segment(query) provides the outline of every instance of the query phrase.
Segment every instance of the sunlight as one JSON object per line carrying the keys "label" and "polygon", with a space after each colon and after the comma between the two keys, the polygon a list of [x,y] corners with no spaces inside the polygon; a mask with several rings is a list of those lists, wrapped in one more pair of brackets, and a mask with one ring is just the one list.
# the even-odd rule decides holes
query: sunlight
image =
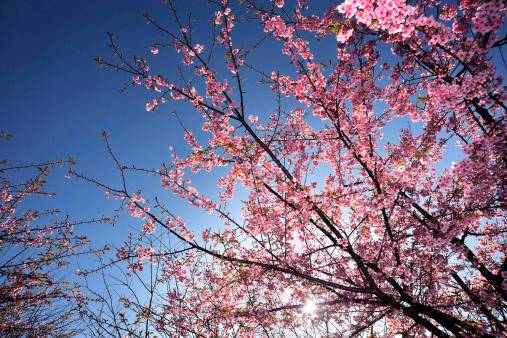
{"label": "sunlight", "polygon": [[303,312],[306,314],[310,314],[310,315],[315,313],[317,307],[314,301],[315,300],[309,299],[306,302],[304,307],[303,308]]}

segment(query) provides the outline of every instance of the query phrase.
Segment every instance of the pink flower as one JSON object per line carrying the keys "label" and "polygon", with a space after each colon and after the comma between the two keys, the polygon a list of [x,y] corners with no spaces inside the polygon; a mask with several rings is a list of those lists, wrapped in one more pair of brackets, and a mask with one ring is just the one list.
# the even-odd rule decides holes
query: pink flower
{"label": "pink flower", "polygon": [[456,16],[457,12],[455,5],[445,4],[440,15],[441,18],[445,20],[450,20]]}
{"label": "pink flower", "polygon": [[149,111],[153,111],[156,107],[157,105],[158,107],[158,101],[157,99],[153,99],[153,100],[147,103],[146,104],[146,110]]}
{"label": "pink flower", "polygon": [[216,12],[215,13],[215,21],[214,21],[217,26],[222,24],[222,21],[223,13],[219,11],[218,11]]}
{"label": "pink flower", "polygon": [[284,0],[274,0],[275,5],[279,8],[282,8],[284,5]]}
{"label": "pink flower", "polygon": [[336,40],[339,42],[343,43],[347,42],[349,38],[353,35],[353,29],[349,29],[345,30],[339,30],[336,34]]}
{"label": "pink flower", "polygon": [[154,221],[150,219],[148,220],[147,220],[143,226],[143,232],[147,233],[148,234],[152,234],[155,230],[155,228]]}
{"label": "pink flower", "polygon": [[204,46],[200,44],[196,44],[194,47],[195,53],[199,54],[202,53],[203,49],[204,51]]}
{"label": "pink flower", "polygon": [[258,121],[258,117],[254,115],[249,115],[248,118],[251,123],[256,123]]}
{"label": "pink flower", "polygon": [[503,22],[503,18],[507,9],[504,2],[496,1],[491,1],[485,3],[478,8],[476,13],[474,17],[473,16],[474,30],[477,32],[485,34],[489,32],[494,32],[498,30],[501,26]]}
{"label": "pink flower", "polygon": [[137,85],[140,85],[141,83],[141,77],[138,75],[134,75],[132,78],[133,83]]}

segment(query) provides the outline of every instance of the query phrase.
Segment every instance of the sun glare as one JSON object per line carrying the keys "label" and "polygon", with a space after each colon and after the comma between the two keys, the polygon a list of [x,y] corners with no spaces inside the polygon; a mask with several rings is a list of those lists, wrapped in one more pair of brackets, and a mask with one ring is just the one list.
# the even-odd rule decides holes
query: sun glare
{"label": "sun glare", "polygon": [[317,307],[316,306],[315,302],[311,299],[307,300],[303,308],[303,312],[306,314],[310,314],[310,315],[315,313]]}

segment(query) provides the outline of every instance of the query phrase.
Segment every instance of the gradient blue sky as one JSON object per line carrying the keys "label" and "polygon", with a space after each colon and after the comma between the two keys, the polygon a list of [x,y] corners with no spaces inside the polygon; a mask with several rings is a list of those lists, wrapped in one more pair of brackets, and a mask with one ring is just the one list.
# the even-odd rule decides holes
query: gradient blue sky
{"label": "gradient blue sky", "polygon": [[[13,134],[12,141],[0,142],[0,159],[8,159],[12,164],[35,163],[75,156],[77,160],[76,170],[113,185],[120,180],[100,136],[102,131],[107,131],[116,154],[125,163],[150,168],[170,159],[168,148],[172,143],[179,152],[184,152],[183,132],[170,112],[177,110],[185,124],[195,130],[199,130],[199,118],[187,104],[168,103],[153,113],[145,112],[145,104],[152,96],[143,88],[134,88],[120,95],[119,90],[129,78],[123,74],[98,68],[93,58],[98,55],[110,57],[106,32],[115,32],[126,54],[134,54],[147,57],[152,66],[170,78],[179,78],[177,66],[181,64],[181,57],[168,50],[163,50],[155,57],[148,52],[153,42],[166,42],[158,32],[144,21],[141,13],[149,13],[170,26],[170,16],[159,0],[73,1],[54,0],[34,1],[5,0],[0,2],[0,32],[2,41],[0,71],[0,129]],[[56,207],[76,220],[108,215],[119,205],[118,201],[106,200],[102,191],[93,186],[74,179],[64,179],[65,168],[53,172],[48,181],[47,190],[59,193],[55,198],[34,197],[25,201],[23,208],[43,209]],[[161,191],[159,179],[138,175],[128,182],[132,192],[142,187],[146,196],[158,195],[173,212],[182,216],[194,228],[217,227],[216,217],[206,217],[204,212],[196,212],[169,191]],[[118,226],[112,227],[104,224],[92,225],[76,229],[90,237],[96,247],[111,243],[120,245],[132,228],[139,229],[139,221],[127,216],[121,218]],[[246,79],[248,109],[251,113],[267,116],[274,112],[274,98],[254,80]],[[208,16],[216,9],[210,8],[205,0],[191,1],[176,1],[183,13],[191,10],[196,21],[194,25],[195,32],[206,45],[209,40]],[[253,59],[257,66],[269,71],[276,69],[289,70],[288,59],[280,54],[280,44],[267,40]],[[239,28],[235,33],[240,41],[250,40],[249,45],[262,35],[262,29]],[[215,181],[203,175],[195,179],[205,191],[216,193]],[[93,266],[93,261],[85,257],[78,261],[84,268]],[[318,12],[328,7],[333,1],[320,1]],[[236,200],[228,205],[238,214],[240,202]],[[219,55],[216,65],[223,70],[224,66]],[[333,48],[323,50],[332,58],[334,53]],[[93,287],[101,289],[99,281]]]}
{"label": "gradient blue sky", "polygon": [[[75,156],[78,162],[77,170],[90,176],[112,184],[118,182],[118,175],[100,137],[102,131],[107,131],[116,154],[123,162],[149,168],[169,160],[169,145],[175,145],[178,152],[186,151],[182,141],[183,131],[170,113],[176,109],[189,129],[199,130],[200,119],[187,104],[170,102],[154,112],[145,112],[145,103],[153,96],[143,88],[133,88],[122,94],[118,91],[128,79],[127,75],[97,67],[94,58],[98,55],[109,57],[106,32],[115,32],[125,54],[147,57],[153,69],[169,78],[179,79],[177,68],[182,58],[169,48],[154,57],[148,50],[154,42],[168,42],[154,27],[145,23],[142,14],[147,12],[171,28],[175,27],[166,7],[158,0],[72,1],[54,0],[34,1],[2,0],[0,4],[0,31],[2,46],[0,53],[0,103],[1,129],[14,134],[10,142],[0,142],[0,159],[7,159],[14,164],[39,162]],[[78,219],[98,216],[109,213],[118,203],[104,200],[103,193],[90,184],[63,179],[66,170],[58,170],[51,177],[47,189],[59,192],[57,199],[38,199],[28,202],[27,206],[42,208],[55,205]],[[186,12],[193,12],[195,40],[209,46],[209,18],[216,8],[209,6],[206,0],[175,1],[184,18]],[[271,39],[264,42],[247,60],[268,72],[279,68],[282,72],[294,72],[286,57],[280,54],[280,44]],[[246,103],[248,112],[265,118],[275,110],[273,96],[253,78],[245,76]],[[161,192],[158,180],[140,175],[131,181],[129,187],[133,190],[143,187],[147,195],[155,193],[162,194],[175,212],[188,216],[191,221],[205,224],[209,221],[183,207],[183,203],[168,192]],[[239,24],[232,36],[242,47],[249,46],[263,36],[261,26]],[[314,50],[322,61],[335,58],[334,39],[330,38],[316,46]],[[109,241],[118,231],[104,226],[90,230],[90,235],[99,241]],[[407,126],[406,121],[397,121],[385,129],[385,139],[396,142],[398,128]],[[312,3],[312,11],[319,14],[337,1],[319,0]],[[207,191],[216,191],[213,181],[202,175],[197,178]],[[459,158],[459,153],[450,147],[450,154],[443,166]],[[218,70],[225,70],[219,53],[213,64]],[[385,47],[381,62],[391,61],[389,50]],[[286,109],[295,103],[284,100]],[[499,56],[496,52],[493,56],[499,66]],[[501,65],[498,72],[506,71]]]}
{"label": "gradient blue sky", "polygon": [[[1,129],[13,134],[12,141],[0,143],[0,157],[8,159],[12,164],[33,163],[76,156],[78,171],[109,183],[118,182],[118,176],[108,155],[100,135],[103,130],[107,131],[118,157],[126,163],[147,167],[159,166],[162,161],[169,160],[168,146],[172,144],[181,149],[183,132],[170,112],[176,109],[187,125],[198,129],[199,120],[188,105],[170,103],[151,113],[145,112],[145,104],[152,95],[142,88],[134,88],[120,95],[119,90],[128,79],[124,74],[98,68],[93,58],[98,55],[109,57],[106,32],[115,32],[126,54],[147,57],[153,68],[171,78],[178,77],[177,65],[181,64],[181,57],[168,50],[162,50],[156,58],[149,53],[149,47],[155,42],[166,42],[162,35],[144,21],[141,13],[149,13],[171,27],[171,19],[166,7],[157,0],[97,1],[63,1],[59,0],[27,1],[5,0],[0,3],[0,31],[2,43],[0,70],[0,103]],[[26,206],[42,208],[55,206],[79,219],[108,214],[117,203],[104,201],[103,194],[93,186],[63,179],[66,170],[56,170],[50,178],[47,190],[57,191],[59,195],[56,199],[37,199]],[[189,10],[193,13],[195,34],[206,44],[209,40],[209,15],[216,9],[203,0],[176,2],[184,16]],[[252,113],[268,116],[274,111],[273,98],[254,81],[246,79],[247,105]],[[281,56],[279,43],[267,40],[253,60],[260,67],[270,71],[274,69],[291,69],[285,56]],[[235,33],[239,40],[253,42],[262,36],[262,29],[254,30],[240,25]],[[130,186],[133,190],[143,187],[145,191],[159,191],[159,181],[140,176]],[[90,232],[92,238],[97,237],[98,242],[112,238],[111,229],[103,226]],[[334,1],[319,1],[316,11],[321,13]],[[169,199],[178,212],[181,205],[177,199]],[[321,50],[332,58],[334,53],[333,48]],[[217,67],[224,69],[223,63],[218,56]],[[201,221],[189,212],[193,220]],[[208,187],[211,191],[215,189],[213,185]]]}
{"label": "gradient blue sky", "polygon": [[[123,74],[98,68],[93,59],[98,55],[109,56],[106,32],[115,32],[126,53],[146,57],[158,71],[170,78],[178,78],[177,66],[182,58],[173,52],[162,50],[156,58],[149,53],[149,47],[155,42],[166,42],[159,33],[142,19],[142,13],[149,13],[170,25],[170,16],[159,0],[116,0],[112,1],[86,0],[73,1],[55,0],[1,0],[0,5],[0,37],[3,45],[0,51],[0,129],[14,134],[10,142],[0,142],[0,159],[8,159],[12,164],[33,163],[76,156],[78,171],[112,184],[119,182],[117,173],[100,136],[102,131],[107,131],[116,154],[123,162],[144,167],[155,167],[170,159],[168,148],[172,143],[179,151],[182,146],[183,132],[170,112],[177,110],[184,122],[194,130],[198,129],[199,120],[189,105],[169,103],[152,113],[145,112],[145,104],[152,96],[145,89],[136,88],[120,95],[119,90],[128,78]],[[84,219],[109,214],[119,203],[104,199],[104,193],[92,185],[78,181],[64,179],[65,169],[54,171],[47,188],[60,193],[55,199],[37,198],[27,201],[26,207],[38,208],[57,207],[75,219]],[[196,227],[213,226],[214,218],[206,218],[203,213],[195,213],[169,192],[162,192],[158,179],[138,175],[128,184],[132,191],[142,187],[148,196],[161,195],[170,208]],[[94,225],[83,230],[97,245],[124,240],[136,221],[126,216],[115,229],[107,225]],[[274,111],[274,99],[258,83],[246,78],[248,112],[266,117]],[[280,44],[267,40],[252,57],[253,63],[268,71],[279,69],[285,71],[291,68],[280,52]],[[184,13],[192,9],[197,37],[209,37],[207,19],[215,9],[208,6],[206,0],[186,1],[176,1]],[[263,34],[261,29],[244,28],[240,26],[233,36],[253,42]],[[386,141],[396,142],[399,129],[406,126],[406,120],[394,123],[385,130]],[[323,59],[334,57],[333,38],[330,44],[323,44],[316,49]],[[197,180],[205,190],[216,194],[215,181],[201,174]],[[315,0],[317,14],[337,1]],[[450,147],[444,166],[460,158],[459,152]],[[240,204],[237,200],[230,206],[238,212]],[[506,72],[500,65],[499,73]],[[384,58],[390,58],[387,49]],[[207,44],[209,39],[199,40]],[[493,57],[499,61],[498,53]],[[223,70],[223,64],[216,65]]]}
{"label": "gradient blue sky", "polygon": [[[152,43],[168,41],[142,18],[142,13],[148,13],[174,29],[168,9],[157,0],[73,1],[54,0],[34,1],[2,0],[0,4],[0,30],[2,45],[0,52],[0,103],[1,129],[13,134],[12,141],[0,143],[0,159],[6,158],[14,164],[39,162],[75,156],[78,162],[77,170],[90,176],[111,184],[118,183],[118,175],[100,137],[102,131],[107,131],[116,154],[125,163],[150,168],[170,159],[168,148],[172,143],[181,152],[183,131],[170,113],[176,109],[189,129],[199,130],[200,119],[187,104],[170,102],[154,112],[145,112],[145,103],[153,96],[142,88],[134,88],[122,94],[118,91],[129,78],[124,74],[98,68],[93,59],[98,55],[109,57],[106,32],[115,32],[126,55],[146,56],[154,69],[169,78],[180,78],[176,67],[181,64],[181,57],[168,48],[155,57],[148,52]],[[103,192],[92,185],[64,179],[65,170],[58,170],[50,178],[48,189],[60,193],[56,199],[37,199],[27,202],[26,207],[46,208],[56,206],[77,219],[84,219],[110,213],[117,203],[104,200]],[[191,211],[169,192],[161,192],[159,180],[140,175],[131,181],[129,186],[133,191],[142,187],[148,196],[156,193],[163,196],[174,211],[200,226],[210,226],[211,221]],[[195,40],[209,46],[209,16],[216,10],[204,0],[175,1],[184,17],[186,12],[193,11]],[[273,96],[255,80],[246,75],[245,83],[247,112],[266,117],[275,110]],[[268,39],[248,60],[268,72],[276,69],[293,73],[287,57],[280,54],[280,44]],[[243,47],[250,45],[263,35],[260,27],[239,24],[232,37]],[[124,231],[101,225],[92,227],[88,233],[97,243],[122,238]],[[314,49],[322,61],[335,58],[334,39],[330,38]],[[407,126],[407,120],[392,123],[386,128],[384,141],[396,142],[399,129]],[[313,2],[312,10],[319,14],[337,1],[321,0]],[[214,181],[203,175],[196,179],[206,191],[216,192]],[[460,158],[459,152],[450,147],[447,159],[442,166]],[[389,50],[384,48],[381,61],[391,61]],[[218,54],[214,65],[223,71],[224,65]],[[286,109],[295,103],[284,101]],[[125,219],[127,225],[136,222]],[[505,72],[501,65],[498,72]],[[497,52],[493,57],[499,61]]]}

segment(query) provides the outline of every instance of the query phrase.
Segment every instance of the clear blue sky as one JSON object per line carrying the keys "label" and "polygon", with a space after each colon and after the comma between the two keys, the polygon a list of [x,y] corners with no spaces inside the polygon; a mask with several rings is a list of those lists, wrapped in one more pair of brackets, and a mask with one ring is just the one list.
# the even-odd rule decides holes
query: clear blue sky
{"label": "clear blue sky", "polygon": [[[1,129],[13,134],[12,141],[0,143],[1,158],[7,158],[12,164],[33,163],[76,156],[79,170],[95,177],[111,182],[116,182],[116,174],[106,153],[100,135],[102,130],[109,131],[120,156],[127,160],[137,158],[148,166],[158,165],[169,142],[171,123],[167,116],[151,114],[148,119],[143,110],[144,99],[141,92],[132,91],[122,96],[118,94],[122,79],[117,75],[98,68],[93,60],[97,54],[107,54],[105,31],[118,31],[133,50],[143,52],[147,49],[150,34],[153,30],[145,25],[141,15],[144,10],[152,10],[160,3],[152,1],[1,1],[0,6],[1,47],[0,82],[0,103]],[[47,190],[58,191],[58,197],[53,199],[35,198],[26,202],[25,207],[37,208],[58,207],[65,214],[70,213],[74,219],[84,219],[108,213],[117,205],[105,201],[103,193],[91,185],[64,179],[65,170],[57,170],[50,178]],[[102,225],[91,227],[85,231],[98,244],[109,241],[119,230]]]}
{"label": "clear blue sky", "polygon": [[[181,57],[167,50],[154,57],[148,51],[153,42],[168,42],[152,26],[145,23],[141,13],[149,13],[171,27],[170,16],[165,6],[156,0],[97,1],[64,1],[60,0],[28,1],[6,0],[0,2],[0,30],[2,45],[0,52],[0,102],[1,129],[13,134],[12,141],[0,143],[0,158],[9,160],[12,164],[33,163],[75,156],[78,162],[77,170],[109,183],[118,182],[118,177],[99,134],[107,130],[117,156],[126,163],[149,167],[159,166],[162,161],[169,160],[168,146],[172,144],[181,149],[183,132],[169,113],[176,108],[187,125],[198,128],[199,120],[188,105],[171,103],[152,113],[145,112],[145,103],[152,95],[142,88],[134,88],[120,95],[119,90],[128,78],[123,74],[98,68],[93,59],[98,55],[109,57],[106,32],[115,32],[126,54],[145,55],[157,70],[169,77],[178,78],[177,65],[181,64]],[[40,199],[30,202],[27,206],[40,208],[56,206],[76,218],[88,218],[110,212],[116,204],[104,200],[103,193],[92,186],[63,179],[64,170],[54,172],[47,188],[58,192],[59,196],[54,200]],[[184,16],[187,11],[192,11],[195,20],[194,29],[205,44],[209,41],[208,18],[215,10],[203,0],[191,1],[176,1]],[[279,43],[267,41],[254,59],[257,65],[267,70],[290,68],[286,57],[281,56]],[[274,111],[274,100],[270,97],[259,101],[263,93],[255,80],[246,82],[248,108],[253,113],[267,116]],[[140,176],[129,186],[134,190],[141,187],[148,191],[159,191],[159,181]],[[253,42],[262,35],[262,29],[244,29],[240,26],[236,33],[239,39]],[[97,237],[98,242],[111,238],[111,230],[104,226],[90,233],[92,238]],[[321,12],[334,1],[320,1],[316,12]],[[169,200],[178,211],[181,206],[176,198]],[[332,58],[335,51],[331,48],[326,50]],[[207,188],[214,190],[214,185]]]}

